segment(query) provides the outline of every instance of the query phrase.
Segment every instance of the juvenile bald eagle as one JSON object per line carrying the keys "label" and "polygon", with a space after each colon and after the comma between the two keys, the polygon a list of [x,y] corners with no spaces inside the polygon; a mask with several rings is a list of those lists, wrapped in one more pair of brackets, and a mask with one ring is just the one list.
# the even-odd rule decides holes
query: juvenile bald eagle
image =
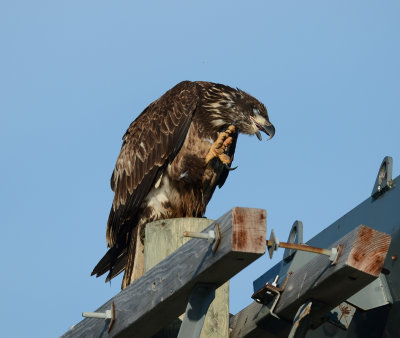
{"label": "juvenile bald eagle", "polygon": [[149,222],[161,219],[184,217],[202,217],[216,187],[222,187],[229,173],[235,149],[238,133],[256,135],[261,140],[261,132],[265,132],[271,139],[275,132],[274,126],[270,123],[266,107],[255,98],[241,90],[210,82],[196,82],[184,81],[175,86],[147,107],[131,124],[123,137],[123,144],[111,178],[111,188],[115,194],[107,225],[106,237],[109,250],[96,266],[91,274],[98,277],[108,271],[106,282],[125,270],[122,288],[132,283],[136,277],[132,275],[137,250],[138,236],[143,236],[144,226]]}

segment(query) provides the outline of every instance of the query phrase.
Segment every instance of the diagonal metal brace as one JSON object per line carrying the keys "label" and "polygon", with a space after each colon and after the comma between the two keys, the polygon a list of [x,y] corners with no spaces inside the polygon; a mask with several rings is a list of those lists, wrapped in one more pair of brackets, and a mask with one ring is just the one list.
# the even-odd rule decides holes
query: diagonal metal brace
{"label": "diagonal metal brace", "polygon": [[215,296],[216,284],[208,284],[198,283],[194,288],[189,299],[188,305],[187,305],[184,318],[181,326],[179,331],[178,338],[195,338],[199,337],[204,323],[205,317],[209,307]]}
{"label": "diagonal metal brace", "polygon": [[307,331],[308,327],[309,316],[311,311],[312,303],[313,302],[309,301],[300,306],[299,308],[294,319],[292,328],[289,334],[288,338],[297,338],[304,337]]}

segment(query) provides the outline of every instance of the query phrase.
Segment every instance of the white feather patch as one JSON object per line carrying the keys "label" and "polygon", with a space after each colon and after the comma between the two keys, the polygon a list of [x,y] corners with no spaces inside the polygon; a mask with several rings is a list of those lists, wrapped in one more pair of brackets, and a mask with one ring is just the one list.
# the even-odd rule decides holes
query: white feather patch
{"label": "white feather patch", "polygon": [[155,187],[151,189],[145,200],[145,205],[152,208],[155,215],[159,216],[164,215],[166,211],[163,204],[168,202],[171,191],[171,188],[168,176],[164,176],[161,180],[161,185],[157,188]]}
{"label": "white feather patch", "polygon": [[161,175],[157,181],[154,186],[156,190],[157,189],[158,189],[161,183],[163,175],[161,173]]}
{"label": "white feather patch", "polygon": [[219,127],[225,124],[225,122],[221,119],[215,119],[217,120],[212,120],[211,122],[215,127]]}
{"label": "white feather patch", "polygon": [[188,176],[188,172],[186,171],[180,175],[179,178],[180,179],[184,178],[184,177]]}

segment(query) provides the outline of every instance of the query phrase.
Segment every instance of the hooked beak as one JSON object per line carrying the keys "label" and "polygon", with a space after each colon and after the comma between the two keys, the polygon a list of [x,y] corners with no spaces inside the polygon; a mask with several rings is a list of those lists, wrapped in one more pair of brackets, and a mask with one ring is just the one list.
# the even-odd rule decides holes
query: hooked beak
{"label": "hooked beak", "polygon": [[258,138],[261,142],[262,138],[260,131],[264,132],[270,137],[266,140],[269,140],[274,136],[275,132],[275,127],[269,122],[268,121],[266,125],[260,125],[259,123],[255,122],[258,129],[259,129],[256,133],[257,138]]}

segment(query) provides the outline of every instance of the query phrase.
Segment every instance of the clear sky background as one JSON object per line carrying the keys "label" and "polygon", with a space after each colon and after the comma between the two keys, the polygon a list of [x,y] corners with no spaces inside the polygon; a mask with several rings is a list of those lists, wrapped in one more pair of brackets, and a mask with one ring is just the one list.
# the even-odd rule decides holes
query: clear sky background
{"label": "clear sky background", "polygon": [[[129,124],[151,102],[181,80],[206,80],[241,88],[266,104],[277,135],[269,142],[260,142],[254,137],[240,136],[234,163],[240,167],[231,173],[223,189],[216,191],[205,215],[216,219],[234,206],[265,208],[268,214],[268,234],[273,227],[281,240],[286,240],[295,219],[303,220],[305,241],[309,239],[370,195],[380,163],[386,154],[394,157],[394,177],[399,174],[400,128],[399,96],[400,92],[400,3],[396,1],[112,1],[4,1],[0,2],[0,172],[2,180],[0,192],[1,219],[0,272],[0,337],[57,337],[81,319],[81,312],[94,310],[119,291],[120,277],[110,285],[89,275],[106,250],[105,235],[106,223],[113,196],[109,181],[121,144],[121,138]],[[252,282],[281,259],[283,251],[279,251],[272,262],[265,255],[231,281],[231,312],[236,313],[251,302]]]}

